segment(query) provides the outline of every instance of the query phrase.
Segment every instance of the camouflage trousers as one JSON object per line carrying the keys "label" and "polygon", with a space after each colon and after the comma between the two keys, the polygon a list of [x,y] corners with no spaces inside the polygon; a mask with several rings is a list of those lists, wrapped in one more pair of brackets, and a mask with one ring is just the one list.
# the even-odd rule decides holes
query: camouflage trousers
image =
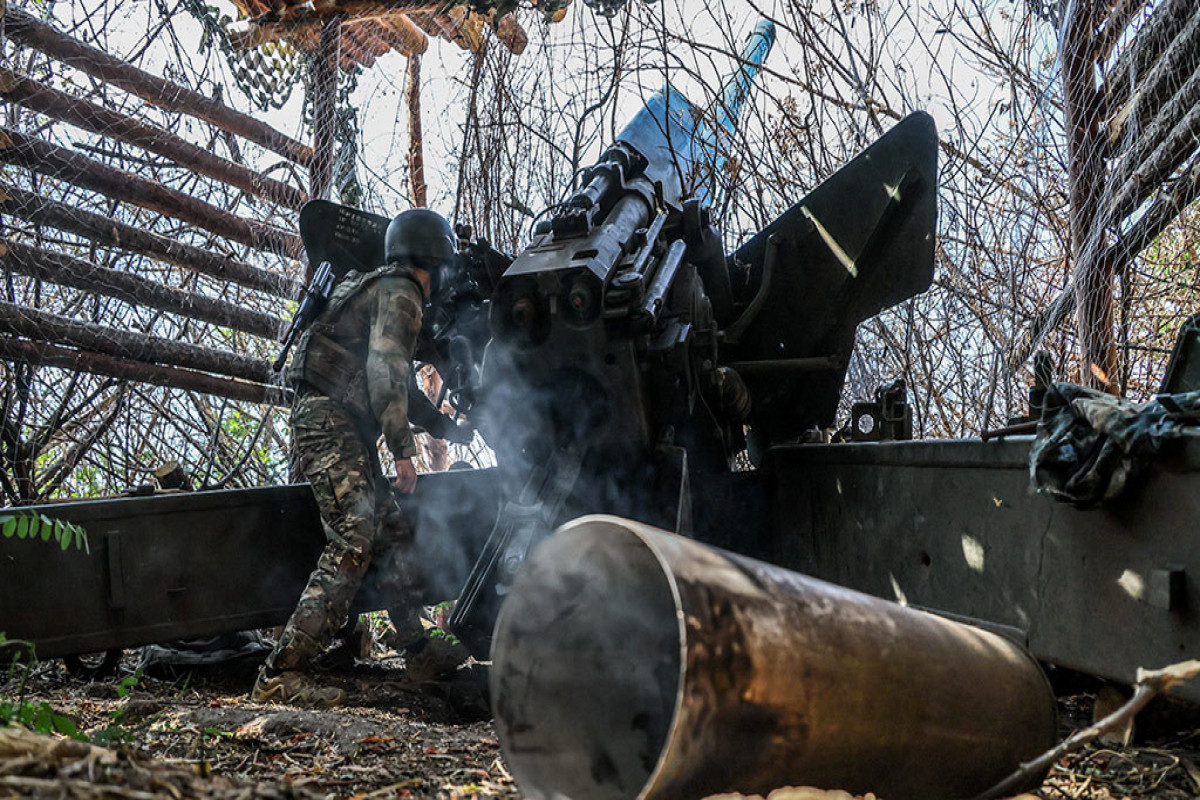
{"label": "camouflage trousers", "polygon": [[311,659],[320,654],[347,621],[349,610],[373,557],[378,559],[381,586],[390,603],[389,612],[398,632],[398,642],[418,639],[422,632],[417,613],[420,601],[420,582],[413,561],[413,537],[382,471],[375,442],[368,442],[346,410],[327,396],[301,391],[292,409],[291,426],[301,468],[311,484],[328,541],[294,611],[267,662],[269,668],[281,670],[303,670]]}

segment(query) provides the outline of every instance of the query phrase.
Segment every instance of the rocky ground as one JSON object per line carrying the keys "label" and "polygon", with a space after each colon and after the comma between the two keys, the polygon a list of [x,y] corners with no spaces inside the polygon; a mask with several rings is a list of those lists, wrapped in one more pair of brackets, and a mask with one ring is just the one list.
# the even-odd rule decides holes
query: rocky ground
{"label": "rocky ground", "polygon": [[[133,657],[128,655],[117,676],[91,682],[79,681],[57,661],[9,671],[0,690],[0,701],[36,707],[44,702],[91,740],[111,740],[109,748],[54,736],[40,736],[18,727],[0,728],[0,797],[149,798],[219,797],[224,798],[461,798],[521,796],[505,766],[486,708],[483,666],[466,668],[455,681],[417,686],[407,681],[398,656],[381,653],[327,673],[327,679],[349,691],[348,706],[324,712],[253,704],[246,697],[258,659],[170,676],[132,675]],[[1103,744],[1060,761],[1033,798],[1192,798],[1200,795],[1200,717],[1193,708],[1166,704],[1151,712],[1136,745]],[[1095,687],[1075,685],[1060,700],[1062,735],[1090,723]],[[771,800],[850,797],[842,793],[788,791],[775,792]]]}

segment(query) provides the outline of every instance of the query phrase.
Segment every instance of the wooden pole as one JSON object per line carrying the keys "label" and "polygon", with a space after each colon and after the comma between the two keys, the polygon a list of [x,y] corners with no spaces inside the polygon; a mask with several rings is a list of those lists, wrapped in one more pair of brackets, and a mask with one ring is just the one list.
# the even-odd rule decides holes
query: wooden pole
{"label": "wooden pole", "polygon": [[103,267],[61,254],[37,249],[0,237],[0,263],[6,270],[50,283],[72,287],[96,294],[115,298],[136,306],[147,307],[238,330],[271,340],[279,339],[283,321],[273,316],[201,295],[171,288],[130,273]]}
{"label": "wooden pole", "polygon": [[245,262],[234,259],[96,214],[43,198],[0,180],[0,213],[13,215],[34,223],[79,235],[100,244],[147,256],[168,263],[187,268],[220,280],[225,280],[279,297],[291,299],[299,298],[302,286],[285,275],[257,268]]}
{"label": "wooden pole", "polygon": [[141,362],[158,363],[238,378],[257,383],[271,383],[273,373],[266,361],[134,331],[115,329],[61,317],[32,308],[0,301],[0,334],[59,344]]}
{"label": "wooden pole", "polygon": [[[338,85],[338,62],[340,51],[340,16],[332,15],[325,18],[322,25],[320,43],[312,59],[309,86],[313,94],[311,98],[313,113],[313,158],[310,173],[310,196],[315,199],[328,199],[332,183],[333,152],[336,126],[336,104]],[[310,272],[314,265],[309,265]]]}
{"label": "wooden pole", "polygon": [[1069,3],[1062,36],[1064,111],[1068,142],[1069,188],[1071,230],[1082,384],[1111,391],[1117,390],[1116,349],[1112,340],[1114,317],[1113,264],[1102,259],[1103,230],[1106,220],[1100,215],[1100,199],[1103,193],[1105,172],[1101,104],[1094,76],[1093,41],[1102,16],[1097,3]]}
{"label": "wooden pole", "polygon": [[423,166],[423,141],[420,90],[420,55],[410,55],[407,60],[407,76],[405,92],[408,113],[409,133],[408,164],[412,200],[414,207],[425,207],[427,203],[427,192]]}
{"label": "wooden pole", "polygon": [[19,103],[27,108],[90,131],[125,142],[173,160],[182,167],[230,185],[248,193],[297,210],[308,200],[307,195],[299,189],[262,175],[189,142],[165,130],[54,89],[0,66],[0,97]]}
{"label": "wooden pole", "polygon": [[10,7],[5,16],[4,34],[14,41],[37,50],[168,111],[191,115],[278,153],[303,166],[309,166],[312,159],[312,149],[254,118],[230,108],[199,93],[143,71],[100,50],[81,43],[51,28],[25,12]]}
{"label": "wooden pole", "polygon": [[101,193],[115,200],[130,203],[198,226],[218,235],[253,247],[293,258],[300,258],[304,250],[299,237],[268,225],[243,218],[186,194],[166,187],[159,183],[112,167],[81,155],[71,150],[28,136],[9,128],[0,127],[0,161],[15,164],[36,172],[62,179],[77,186]]}
{"label": "wooden pole", "polygon": [[291,402],[290,393],[277,386],[253,383],[225,378],[175,367],[127,360],[97,353],[70,349],[45,342],[37,342],[0,336],[0,359],[53,367],[218,396],[240,401],[286,406]]}

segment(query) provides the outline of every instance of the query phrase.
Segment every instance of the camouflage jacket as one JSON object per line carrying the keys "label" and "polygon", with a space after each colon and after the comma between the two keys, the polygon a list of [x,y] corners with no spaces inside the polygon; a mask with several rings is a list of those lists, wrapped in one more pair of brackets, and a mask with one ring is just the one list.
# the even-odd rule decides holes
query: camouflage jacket
{"label": "camouflage jacket", "polygon": [[412,458],[417,452],[407,415],[409,373],[422,322],[423,295],[420,286],[407,268],[384,267],[368,273],[350,272],[336,285],[325,309],[301,338],[289,372],[290,380],[299,387],[307,386],[342,403],[359,424],[366,438],[377,438],[381,431],[394,459]]}

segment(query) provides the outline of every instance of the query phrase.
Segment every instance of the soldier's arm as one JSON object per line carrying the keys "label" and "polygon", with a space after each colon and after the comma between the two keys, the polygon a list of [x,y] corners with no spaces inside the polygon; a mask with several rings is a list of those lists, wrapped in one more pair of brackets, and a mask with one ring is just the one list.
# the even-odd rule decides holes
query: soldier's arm
{"label": "soldier's arm", "polygon": [[407,415],[408,405],[408,384],[412,356],[421,327],[422,303],[421,291],[414,281],[404,278],[381,278],[376,285],[377,298],[371,323],[366,370],[369,398],[372,410],[380,423],[385,441],[394,458],[400,460],[412,458],[417,452]]}

